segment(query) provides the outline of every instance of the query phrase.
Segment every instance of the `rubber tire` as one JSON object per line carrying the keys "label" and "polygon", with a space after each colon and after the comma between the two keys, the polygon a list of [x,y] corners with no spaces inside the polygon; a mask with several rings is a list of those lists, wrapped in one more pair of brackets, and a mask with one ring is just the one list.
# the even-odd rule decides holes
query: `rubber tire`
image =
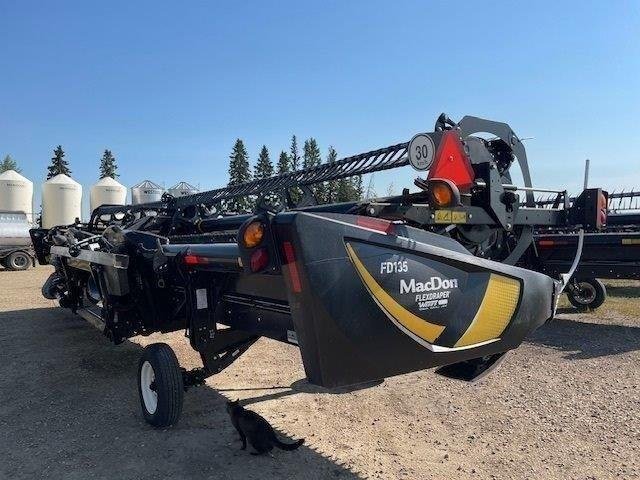
{"label": "rubber tire", "polygon": [[[5,264],[7,268],[14,271],[18,271],[27,270],[31,263],[31,259],[28,254],[18,251],[9,255],[6,260]],[[25,261],[23,265],[15,265],[15,260],[18,258],[24,258]]]}
{"label": "rubber tire", "polygon": [[577,283],[586,283],[595,289],[595,298],[588,304],[582,303],[576,298],[572,291],[568,290],[567,295],[569,302],[577,309],[582,311],[587,310],[594,310],[601,306],[605,301],[607,297],[606,288],[602,282],[598,279],[592,278],[577,279]]}
{"label": "rubber tire", "polygon": [[[145,348],[139,362],[138,371],[138,391],[142,410],[145,421],[154,427],[163,428],[170,427],[178,422],[182,409],[184,394],[184,388],[182,372],[175,354],[169,345],[162,343],[155,343]],[[156,389],[158,403],[155,411],[152,415],[146,409],[142,393],[141,380],[141,372],[144,362],[149,362],[154,370]]]}

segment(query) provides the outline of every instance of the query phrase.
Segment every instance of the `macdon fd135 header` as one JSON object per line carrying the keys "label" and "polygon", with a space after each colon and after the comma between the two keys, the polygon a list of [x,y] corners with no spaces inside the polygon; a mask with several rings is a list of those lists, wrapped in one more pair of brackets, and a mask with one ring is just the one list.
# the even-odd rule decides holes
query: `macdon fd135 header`
{"label": "macdon fd135 header", "polygon": [[[508,125],[468,116],[456,123],[441,114],[433,131],[414,135],[413,140],[301,171],[179,198],[164,196],[161,202],[131,206],[102,206],[93,211],[90,222],[30,231],[40,263],[54,265],[55,271],[42,287],[43,295],[89,320],[116,344],[136,335],[185,330],[192,347],[200,353],[204,367],[190,371],[180,368],[172,349],[162,342],[146,347],[139,364],[138,386],[144,418],[154,426],[169,426],[178,420],[185,390],[227,367],[262,336],[299,346],[308,381],[326,387],[353,385],[434,366],[441,375],[471,381],[487,373],[532,331],[554,315],[557,299],[568,277],[557,280],[531,269],[533,229],[544,225],[598,228],[606,221],[606,194],[598,189],[587,190],[571,205],[562,201],[554,209],[536,208],[524,146]],[[418,192],[403,191],[399,196],[317,206],[313,184],[409,165],[427,174],[415,180]],[[229,199],[252,195],[258,205],[252,213],[229,212]],[[509,169],[517,162],[525,185],[513,185]]]}

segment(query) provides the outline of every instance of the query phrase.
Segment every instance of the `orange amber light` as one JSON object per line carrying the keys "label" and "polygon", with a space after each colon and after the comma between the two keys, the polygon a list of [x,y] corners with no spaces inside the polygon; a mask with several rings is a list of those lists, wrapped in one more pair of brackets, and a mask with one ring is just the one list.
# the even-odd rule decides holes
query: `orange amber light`
{"label": "orange amber light", "polygon": [[264,225],[260,222],[251,222],[247,227],[244,232],[243,237],[243,241],[244,245],[248,248],[252,248],[260,244],[263,239],[264,235]]}
{"label": "orange amber light", "polygon": [[430,188],[432,197],[437,206],[442,207],[450,206],[453,202],[454,195],[452,190],[450,186],[443,182],[434,183]]}

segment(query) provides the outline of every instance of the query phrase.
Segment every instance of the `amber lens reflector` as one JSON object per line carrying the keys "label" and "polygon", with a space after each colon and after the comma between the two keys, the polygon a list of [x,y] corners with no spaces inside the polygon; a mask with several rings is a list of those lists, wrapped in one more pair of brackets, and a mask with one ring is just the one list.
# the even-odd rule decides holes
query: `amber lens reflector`
{"label": "amber lens reflector", "polygon": [[435,202],[438,206],[443,207],[451,205],[453,198],[453,193],[450,187],[445,183],[435,183],[431,188],[431,193],[433,198]]}
{"label": "amber lens reflector", "polygon": [[244,245],[248,248],[252,248],[260,244],[263,238],[264,234],[264,225],[260,222],[253,222],[248,225],[244,232],[243,237],[243,241]]}

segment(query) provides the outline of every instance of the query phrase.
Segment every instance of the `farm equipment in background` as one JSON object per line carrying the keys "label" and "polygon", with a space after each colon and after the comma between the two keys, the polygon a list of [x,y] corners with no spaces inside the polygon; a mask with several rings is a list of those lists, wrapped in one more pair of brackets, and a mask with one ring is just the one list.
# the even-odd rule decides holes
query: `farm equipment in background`
{"label": "farm equipment in background", "polygon": [[31,266],[35,266],[35,253],[33,249],[29,231],[32,226],[28,221],[27,216],[24,212],[6,211],[0,211],[0,265],[9,270],[26,270]]}
{"label": "farm equipment in background", "polygon": [[[441,114],[433,131],[416,135],[409,141],[305,170],[177,198],[165,195],[160,202],[131,206],[102,206],[93,211],[88,223],[30,231],[40,263],[51,263],[56,269],[43,287],[43,296],[53,299],[97,325],[116,344],[136,335],[185,330],[191,345],[201,356],[204,368],[187,371],[180,368],[172,350],[165,343],[147,346],[140,361],[138,384],[143,415],[151,425],[169,426],[178,420],[185,390],[227,367],[262,336],[299,346],[307,377],[313,383],[330,388],[367,382],[434,366],[442,376],[471,381],[488,373],[533,330],[552,317],[568,276],[556,279],[529,269],[535,227],[596,227],[603,222],[601,205],[607,196],[599,189],[589,189],[578,201],[547,210],[535,204],[524,146],[507,124],[466,116],[458,124]],[[317,206],[313,186],[338,179],[409,165],[428,174],[415,180],[418,192],[403,191],[399,196]],[[229,212],[229,202],[244,195],[257,199],[255,212]],[[517,162],[525,185],[513,186],[509,170]],[[490,141],[478,134],[494,135]]]}
{"label": "farm equipment in background", "polygon": [[[603,229],[596,228],[584,234],[582,257],[566,290],[570,304],[579,309],[595,309],[603,304],[607,296],[606,288],[600,279],[640,279],[640,191],[616,192],[608,194],[608,211],[606,225]],[[554,277],[567,270],[572,263],[579,236],[572,227],[547,227],[536,232],[536,242],[537,258],[532,258],[532,263],[538,262],[536,269]],[[551,208],[558,204],[556,199],[548,198],[536,201],[538,205]],[[575,199],[570,199],[571,204]]]}

